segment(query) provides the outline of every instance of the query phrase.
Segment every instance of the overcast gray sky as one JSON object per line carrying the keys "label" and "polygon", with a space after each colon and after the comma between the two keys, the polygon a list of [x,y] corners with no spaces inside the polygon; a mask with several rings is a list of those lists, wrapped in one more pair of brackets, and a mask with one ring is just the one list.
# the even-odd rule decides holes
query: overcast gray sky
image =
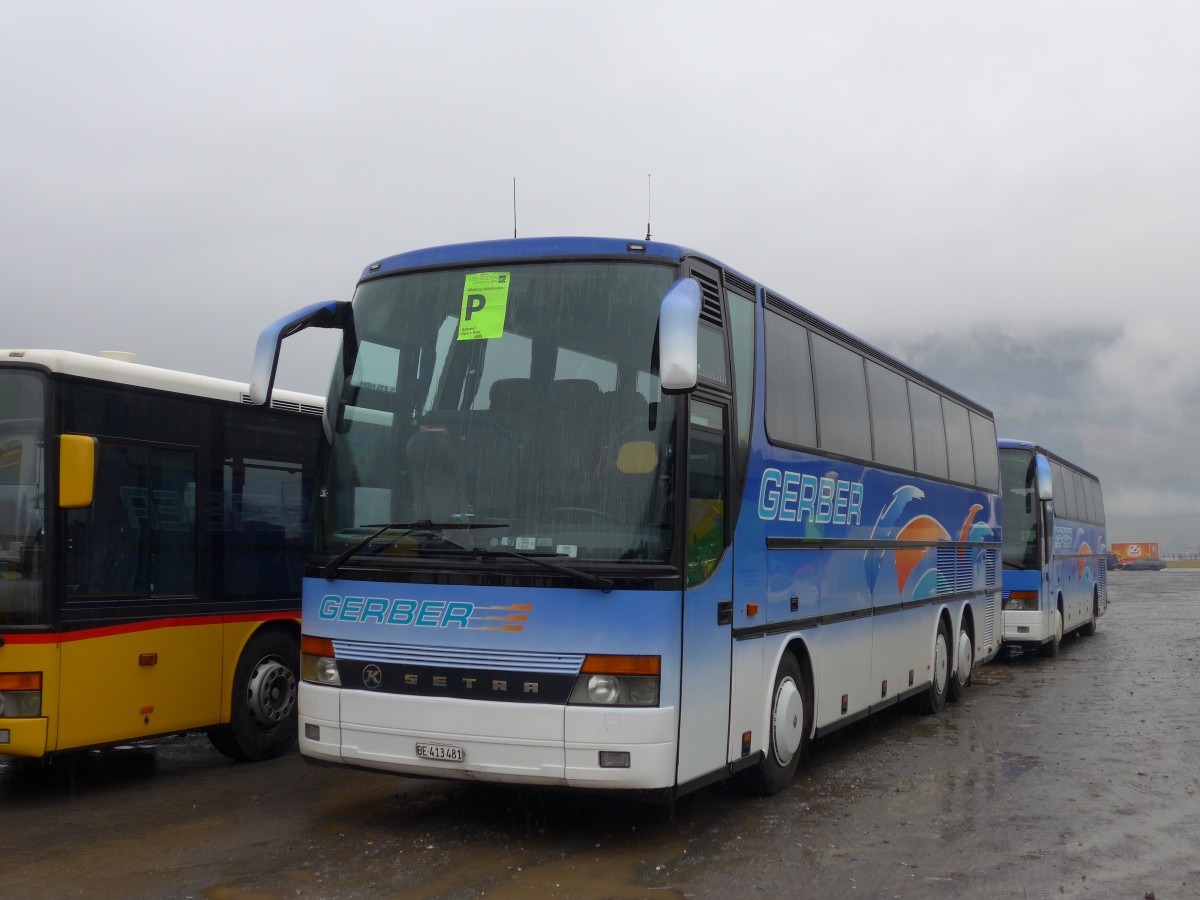
{"label": "overcast gray sky", "polygon": [[[1200,172],[1200,3],[1068,0],[673,3],[635,2],[282,3],[5,2],[0,40],[0,280],[7,346],[134,350],[142,362],[245,381],[258,329],[286,312],[319,299],[348,299],[362,266],[378,257],[426,245],[511,236],[515,176],[519,233],[645,237],[648,199],[653,236],[708,252],[993,407],[1001,434],[1040,440],[1098,473],[1105,485],[1111,540],[1160,540],[1176,551],[1200,543],[1197,309]],[[319,333],[296,338],[286,350],[280,385],[323,392],[333,343]]]}

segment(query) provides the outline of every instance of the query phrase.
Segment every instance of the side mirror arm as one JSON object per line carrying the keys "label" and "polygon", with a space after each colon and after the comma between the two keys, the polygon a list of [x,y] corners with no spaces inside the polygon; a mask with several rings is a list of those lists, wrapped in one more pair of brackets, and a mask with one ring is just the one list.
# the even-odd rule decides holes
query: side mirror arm
{"label": "side mirror arm", "polygon": [[256,347],[249,387],[249,398],[254,405],[264,405],[270,396],[276,374],[280,349],[283,340],[309,327],[341,329],[344,334],[344,340],[353,338],[354,330],[351,303],[344,301],[326,301],[305,307],[281,318],[263,329],[260,333]]}

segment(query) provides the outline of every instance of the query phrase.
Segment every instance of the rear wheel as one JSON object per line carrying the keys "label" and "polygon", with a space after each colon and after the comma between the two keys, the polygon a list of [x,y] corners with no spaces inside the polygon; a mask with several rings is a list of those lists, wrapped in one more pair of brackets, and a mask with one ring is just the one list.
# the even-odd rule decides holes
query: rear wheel
{"label": "rear wheel", "polygon": [[950,676],[950,643],[949,632],[944,621],[939,624],[934,643],[932,671],[933,678],[931,685],[921,696],[921,706],[924,712],[931,714],[939,712],[945,705],[949,688]]}
{"label": "rear wheel", "polygon": [[215,748],[229,758],[240,761],[259,761],[283,755],[295,744],[297,731],[297,679],[299,655],[296,639],[280,631],[271,631],[252,638],[239,660],[234,679],[230,723],[208,730],[209,738]]}
{"label": "rear wheel", "polygon": [[795,657],[788,653],[781,659],[775,680],[771,707],[770,730],[763,758],[751,775],[751,785],[759,794],[774,794],[786,788],[793,778],[805,753],[808,740],[807,718],[805,704],[806,691],[803,673]]}
{"label": "rear wheel", "polygon": [[1098,597],[1094,596],[1093,605],[1092,618],[1085,624],[1079,628],[1079,635],[1086,637],[1093,636],[1096,632],[1099,609]]}
{"label": "rear wheel", "polygon": [[973,641],[966,628],[965,623],[960,623],[959,634],[957,644],[958,665],[948,684],[948,699],[957,702],[963,698],[970,683],[973,669],[974,657]]}

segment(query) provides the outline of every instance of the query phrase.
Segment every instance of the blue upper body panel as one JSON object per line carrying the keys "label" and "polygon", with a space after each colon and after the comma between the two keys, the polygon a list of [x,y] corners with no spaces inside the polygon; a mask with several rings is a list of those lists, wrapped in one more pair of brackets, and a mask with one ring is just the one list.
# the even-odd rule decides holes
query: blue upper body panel
{"label": "blue upper body panel", "polygon": [[484,263],[490,260],[533,259],[560,256],[602,256],[625,255],[673,260],[677,262],[690,255],[698,255],[693,251],[675,244],[612,238],[578,237],[537,237],[508,239],[457,244],[418,249],[395,255],[368,265],[362,272],[363,278],[401,271],[467,263]]}

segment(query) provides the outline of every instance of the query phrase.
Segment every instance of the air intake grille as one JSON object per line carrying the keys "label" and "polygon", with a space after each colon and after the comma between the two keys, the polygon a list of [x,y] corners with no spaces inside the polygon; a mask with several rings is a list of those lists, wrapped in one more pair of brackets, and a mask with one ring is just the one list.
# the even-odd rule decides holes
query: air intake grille
{"label": "air intake grille", "polygon": [[479,668],[578,675],[584,661],[584,654],[429,647],[335,639],[333,643],[336,655],[340,659],[381,662],[400,664],[457,668]]}
{"label": "air intake grille", "polygon": [[[287,400],[272,397],[269,404],[270,408],[320,416],[323,412],[323,406]],[[242,393],[242,405],[253,405],[253,402],[248,394]]]}
{"label": "air intake grille", "polygon": [[691,275],[700,285],[702,289],[702,304],[700,319],[713,325],[719,329],[723,327],[723,314],[718,283],[702,273],[694,270]]}
{"label": "air intake grille", "polygon": [[936,566],[937,570],[936,591],[938,595],[969,592],[976,588],[977,580],[977,561],[982,562],[983,583],[986,588],[994,589],[996,582],[996,550],[991,548],[940,546],[936,549]]}

